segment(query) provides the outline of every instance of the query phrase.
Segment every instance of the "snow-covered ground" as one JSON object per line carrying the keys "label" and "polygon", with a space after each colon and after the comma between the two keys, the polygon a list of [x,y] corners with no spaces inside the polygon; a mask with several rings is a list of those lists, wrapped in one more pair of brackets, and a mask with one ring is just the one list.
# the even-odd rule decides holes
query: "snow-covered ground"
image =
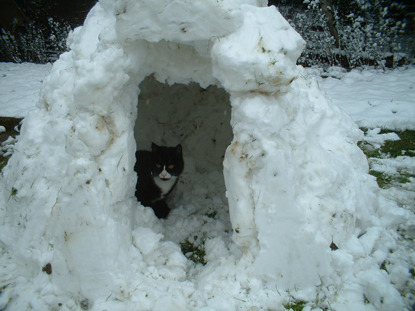
{"label": "snow-covered ground", "polygon": [[[147,245],[135,245],[142,251],[144,262],[155,265],[154,278],[172,278],[162,273],[171,273],[177,265],[176,282],[165,282],[157,288],[151,290],[152,283],[137,285],[137,290],[151,300],[143,309],[158,305],[163,307],[165,291],[172,297],[183,295],[187,278],[194,282],[210,280],[209,287],[216,283],[217,289],[210,288],[206,290],[217,295],[210,297],[199,296],[200,301],[211,300],[210,306],[215,306],[217,310],[231,310],[236,306],[235,301],[243,301],[245,306],[261,306],[261,299],[268,302],[274,301],[278,310],[278,304],[291,305],[287,299],[269,298],[279,291],[261,288],[260,280],[246,280],[243,271],[234,271],[235,275],[230,275],[226,267],[234,264],[237,251],[231,241],[229,232],[232,228],[229,219],[223,183],[220,170],[207,173],[202,164],[188,163],[188,165],[199,165],[199,178],[204,179],[198,187],[193,187],[191,195],[179,187],[177,197],[173,200],[177,207],[165,222],[158,224],[152,223],[151,227],[159,227],[158,233],[142,228],[134,236],[146,236]],[[329,98],[352,118],[361,127],[366,127],[374,130],[368,132],[367,140],[375,144],[392,138],[386,134],[380,134],[376,128],[399,129],[415,129],[415,68],[400,69],[384,71],[373,69],[346,71],[339,68],[331,68],[327,73],[319,69],[309,69],[307,79],[316,79]],[[51,69],[51,65],[18,64],[0,63],[0,116],[24,117],[36,106],[41,83]],[[224,136],[211,133],[214,129],[203,123],[201,116],[211,113],[216,114],[215,102],[228,99],[217,90],[206,90],[187,88],[179,85],[162,94],[147,94],[144,87],[141,96],[152,98],[159,96],[172,98],[184,92],[200,92],[200,110],[192,111],[192,115],[182,115],[173,109],[168,114],[177,117],[179,126],[188,126],[182,124],[179,118],[197,120],[188,127],[194,127],[195,133],[201,128],[208,132],[213,143],[225,148],[231,138],[230,130],[225,123],[220,130],[229,133]],[[414,268],[415,260],[414,245],[409,242],[415,238],[414,227],[402,228],[408,239],[400,239],[397,245],[392,245],[393,250],[385,266],[395,287],[406,296],[404,300],[409,310],[414,300],[413,293],[414,282],[410,270]],[[182,243],[182,248],[190,247],[188,257],[195,261],[208,261],[218,255],[224,258],[220,264],[224,268],[212,267],[205,268],[200,264],[193,265],[178,258],[170,258],[170,262],[158,262],[158,258],[166,256],[163,252],[174,252],[176,246],[168,242]],[[404,190],[394,187],[381,191],[380,195],[385,199],[390,198],[414,213],[415,182],[413,178]],[[388,159],[380,164],[385,171],[394,170],[403,166],[411,173],[415,174],[415,158],[402,156],[395,159]],[[224,110],[222,105],[218,114],[221,124],[229,121],[229,107]],[[349,301],[346,305],[354,305],[350,302],[354,295],[347,296],[353,289],[343,291],[345,297],[338,297],[337,301]],[[239,286],[247,281],[253,294],[245,293]],[[30,290],[26,295],[41,295],[40,284],[39,288]],[[7,304],[8,296],[0,298],[0,307]],[[233,295],[227,305],[223,305],[226,295]],[[191,134],[190,140],[207,139]],[[174,287],[177,282],[181,282],[179,295]],[[65,306],[69,310],[75,309],[75,301],[72,306],[67,302]],[[201,306],[194,303],[189,309],[196,309]],[[184,303],[177,298],[175,302],[178,306]],[[370,311],[370,297],[365,297]],[[189,296],[192,291],[191,284],[188,284]],[[104,307],[111,309],[111,303],[107,303]],[[183,269],[187,271],[188,275],[181,275]],[[224,190],[212,196],[219,188]],[[370,287],[372,281],[368,280],[366,286]],[[367,291],[375,297],[381,295]],[[154,222],[151,217],[147,217],[147,221]],[[138,244],[142,243],[138,238],[134,243]],[[139,298],[140,304],[147,299]],[[163,270],[163,265],[167,265],[168,269]],[[163,237],[167,240],[160,244]],[[1,267],[6,271],[10,267]],[[220,182],[219,186],[211,184]],[[124,296],[117,298],[127,300]],[[203,98],[209,98],[203,103]],[[9,285],[3,282],[1,286]],[[161,246],[160,250],[154,249]],[[127,310],[129,305],[126,301]]]}
{"label": "snow-covered ground", "polygon": [[415,129],[415,68],[403,68],[384,71],[380,69],[358,70],[353,70],[349,72],[341,68],[336,67],[328,69],[324,74],[321,69],[310,69],[309,72],[318,76],[321,86],[326,92],[328,96],[333,102],[350,115],[355,122],[361,127],[372,128],[380,127],[391,129]]}
{"label": "snow-covered ground", "polygon": [[[349,72],[340,67],[334,67],[324,71],[319,68],[308,69],[311,78],[317,79],[329,98],[350,116],[361,127],[373,128],[380,127],[391,129],[415,129],[415,68],[401,68],[393,70],[369,69],[362,70],[356,69]],[[41,65],[26,63],[21,64],[5,63],[0,63],[0,116],[24,117],[29,111],[34,109],[37,102],[41,83],[52,68],[51,64]]]}
{"label": "snow-covered ground", "polygon": [[25,117],[29,111],[33,110],[39,98],[39,94],[42,81],[50,71],[52,67],[51,63],[43,65],[28,63],[19,64],[9,63],[0,63],[0,92],[1,96],[0,103],[0,116],[19,117]]}

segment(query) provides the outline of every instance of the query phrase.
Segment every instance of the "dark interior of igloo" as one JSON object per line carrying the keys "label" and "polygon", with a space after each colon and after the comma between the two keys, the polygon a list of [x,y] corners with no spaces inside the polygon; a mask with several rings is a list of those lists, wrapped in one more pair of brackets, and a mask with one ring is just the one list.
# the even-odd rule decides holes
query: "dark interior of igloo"
{"label": "dark interior of igloo", "polygon": [[138,115],[135,127],[135,137],[138,150],[150,150],[152,142],[162,146],[175,146],[182,143],[185,167],[177,185],[166,201],[172,209],[168,218],[162,221],[163,226],[162,230],[166,239],[180,244],[187,257],[197,262],[204,262],[204,244],[206,240],[221,236],[222,240],[230,242],[231,227],[223,175],[223,160],[226,149],[232,139],[232,129],[230,123],[231,111],[229,95],[223,89],[213,86],[203,89],[197,83],[168,85],[157,81],[153,76],[149,76],[139,85],[140,91],[138,103]]}

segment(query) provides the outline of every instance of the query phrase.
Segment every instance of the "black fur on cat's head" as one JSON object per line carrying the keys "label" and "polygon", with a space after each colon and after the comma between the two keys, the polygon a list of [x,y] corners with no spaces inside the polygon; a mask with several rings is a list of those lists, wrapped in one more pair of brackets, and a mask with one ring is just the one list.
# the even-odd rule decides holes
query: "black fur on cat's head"
{"label": "black fur on cat's head", "polygon": [[177,177],[182,173],[184,166],[181,143],[175,147],[169,147],[159,146],[152,142],[152,149],[153,167],[151,168],[151,172],[154,178],[160,175],[163,171],[165,171],[172,176]]}

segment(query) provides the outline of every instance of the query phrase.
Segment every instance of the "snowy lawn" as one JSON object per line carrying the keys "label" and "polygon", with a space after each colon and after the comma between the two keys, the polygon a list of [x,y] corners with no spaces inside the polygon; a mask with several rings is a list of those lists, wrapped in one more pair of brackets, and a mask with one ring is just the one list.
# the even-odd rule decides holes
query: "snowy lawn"
{"label": "snowy lawn", "polygon": [[[307,70],[310,79],[317,79],[321,88],[325,90],[329,98],[342,109],[346,111],[365,133],[365,137],[360,146],[367,156],[370,167],[370,173],[376,177],[381,190],[380,194],[386,199],[392,199],[405,209],[415,213],[415,68],[398,69],[384,72],[380,70],[370,69],[347,72],[340,68],[332,68],[326,72],[316,68]],[[226,245],[214,245],[215,237],[228,242],[230,229],[228,211],[218,208],[223,205],[224,193],[214,197],[205,198],[205,203],[197,202],[203,206],[193,210],[185,210],[179,206],[165,223],[163,234],[172,241],[179,244],[183,253],[194,266],[190,273],[197,274],[201,265],[205,265],[209,260],[206,256],[206,246],[212,254],[214,247],[218,253]],[[0,63],[0,117],[25,117],[27,113],[35,107],[41,82],[51,69],[51,65],[18,64]],[[404,298],[407,308],[413,309],[415,301],[415,225],[400,226],[400,238],[396,249],[391,249],[388,258],[382,263],[381,268],[388,273],[395,286]],[[13,150],[14,139],[10,138],[1,144],[4,157],[0,157],[0,170],[5,165]],[[285,304],[286,309],[303,310],[308,302],[293,301]],[[0,134],[6,132],[12,136],[17,134],[13,129],[0,123]],[[364,297],[367,304],[371,304],[370,297]],[[187,227],[186,231],[177,230],[180,227]],[[0,281],[0,286],[8,285]]]}

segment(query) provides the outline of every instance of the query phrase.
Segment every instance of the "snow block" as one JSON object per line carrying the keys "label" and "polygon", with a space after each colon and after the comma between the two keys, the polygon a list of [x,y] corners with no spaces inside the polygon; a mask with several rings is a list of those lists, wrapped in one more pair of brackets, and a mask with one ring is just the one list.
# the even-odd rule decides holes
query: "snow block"
{"label": "snow block", "polygon": [[[364,305],[363,297],[385,302],[375,305],[379,310],[401,301],[377,266],[387,250],[377,239],[385,229],[379,214],[376,181],[368,175],[367,161],[356,145],[362,134],[346,115],[326,100],[314,82],[295,63],[304,46],[304,41],[281,16],[275,7],[265,7],[266,1],[244,0],[153,1],[149,0],[101,0],[90,12],[83,26],[74,30],[67,39],[71,50],[61,56],[44,82],[37,109],[25,119],[15,151],[1,177],[1,261],[8,271],[0,274],[5,297],[0,308],[45,310],[62,306],[68,310],[187,310],[282,309],[282,305],[293,298],[304,301],[322,301],[330,306]],[[223,165],[233,242],[221,236],[206,241],[206,266],[191,264],[184,256],[178,243],[167,239],[161,222],[133,196],[137,177],[134,171],[136,144],[133,131],[145,126],[136,115],[140,83],[149,75],[166,84],[194,82],[205,88],[211,85],[222,88],[230,95],[232,140],[226,151]],[[199,159],[186,161],[188,175],[182,179],[190,184],[205,180],[216,196],[203,198],[214,204],[219,200],[214,184],[218,174],[204,157],[219,154],[208,144],[193,137],[190,144]],[[377,290],[375,282],[363,283],[372,276],[386,281]],[[347,297],[362,297],[358,304]],[[162,117],[168,119],[170,113],[160,110]],[[196,192],[181,194],[185,197],[197,196]],[[210,115],[200,116],[210,124]]]}
{"label": "snow block", "polygon": [[226,37],[217,40],[212,48],[213,75],[220,80],[222,86],[228,91],[241,92],[255,91],[272,92],[283,91],[284,87],[289,85],[299,74],[295,62],[300,55],[305,44],[301,37],[285,20],[274,7],[264,8],[253,8],[249,6],[242,6],[243,22],[239,29]]}

